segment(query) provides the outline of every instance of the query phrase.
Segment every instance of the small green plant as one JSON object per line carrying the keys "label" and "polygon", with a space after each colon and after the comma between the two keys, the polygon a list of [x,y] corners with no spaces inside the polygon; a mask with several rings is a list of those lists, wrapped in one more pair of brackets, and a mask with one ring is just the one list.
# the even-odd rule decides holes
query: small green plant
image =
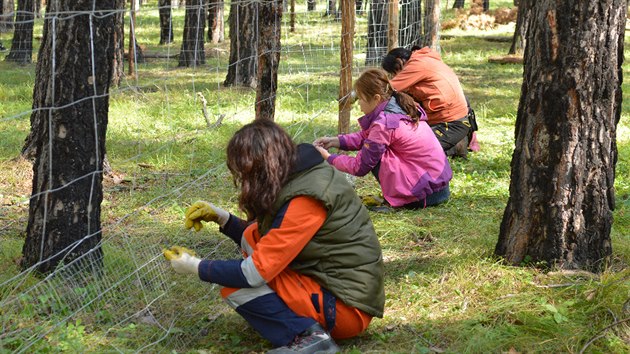
{"label": "small green plant", "polygon": [[77,319],[74,323],[69,322],[56,339],[57,343],[54,343],[61,351],[66,352],[72,352],[76,353],[85,352],[85,326],[82,325],[80,320]]}

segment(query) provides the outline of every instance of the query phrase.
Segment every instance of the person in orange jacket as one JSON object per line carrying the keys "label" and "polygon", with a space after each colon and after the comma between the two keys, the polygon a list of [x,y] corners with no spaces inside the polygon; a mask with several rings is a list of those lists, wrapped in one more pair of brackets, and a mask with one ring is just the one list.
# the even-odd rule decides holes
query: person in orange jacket
{"label": "person in orange jacket", "polygon": [[327,163],[312,144],[295,145],[283,129],[269,120],[257,120],[242,127],[230,140],[227,150],[227,163],[236,183],[240,187],[239,206],[248,215],[245,221],[208,202],[197,201],[186,212],[185,226],[200,231],[204,222],[213,221],[220,225],[220,231],[235,241],[241,248],[245,259],[231,260],[202,260],[178,247],[164,252],[176,272],[194,274],[204,281],[222,285],[221,293],[225,300],[259,333],[277,347],[269,353],[334,353],[340,350],[332,338],[348,338],[358,335],[366,329],[374,316],[382,318],[385,302],[382,251],[368,213],[345,176]]}
{"label": "person in orange jacket", "polygon": [[393,76],[390,80],[390,84],[394,90],[408,93],[421,105],[427,114],[429,124],[445,152],[449,156],[456,155],[466,157],[467,147],[473,150],[479,150],[473,133],[476,128],[476,122],[457,76],[451,68],[443,62],[439,54],[435,51],[428,47],[414,47],[410,50],[400,47],[391,50],[382,60],[382,68]]}

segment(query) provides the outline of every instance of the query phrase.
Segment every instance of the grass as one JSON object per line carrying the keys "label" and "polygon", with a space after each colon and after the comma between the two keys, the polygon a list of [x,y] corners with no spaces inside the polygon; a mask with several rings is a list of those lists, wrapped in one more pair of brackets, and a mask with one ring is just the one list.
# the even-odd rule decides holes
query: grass
{"label": "grass", "polygon": [[[107,146],[108,157],[116,178],[106,178],[103,215],[106,278],[78,280],[52,288],[31,273],[20,277],[18,266],[27,221],[31,164],[17,158],[28,130],[35,65],[17,66],[0,59],[0,183],[0,284],[0,304],[21,293],[21,312],[2,306],[3,333],[0,337],[0,353],[13,350],[41,336],[28,352],[134,352],[157,341],[147,352],[260,352],[270,348],[242,319],[219,300],[216,289],[193,280],[176,277],[161,258],[161,247],[177,244],[193,248],[203,256],[232,256],[233,249],[210,227],[195,235],[184,231],[181,222],[186,205],[198,199],[209,200],[236,213],[236,193],[225,165],[225,144],[236,129],[253,118],[254,90],[222,87],[228,55],[211,56],[206,65],[195,69],[178,69],[174,61],[152,59],[138,67],[138,79],[129,78],[111,94]],[[492,256],[508,194],[514,127],[522,77],[521,66],[490,64],[486,58],[507,53],[509,43],[485,41],[483,36],[511,36],[509,25],[490,31],[459,33],[441,41],[444,60],[456,70],[478,114],[481,151],[464,160],[453,160],[452,199],[444,205],[418,212],[404,211],[393,214],[371,214],[383,248],[386,270],[386,311],[383,319],[375,319],[365,334],[339,343],[345,353],[381,352],[414,353],[558,352],[577,353],[588,344],[587,353],[630,352],[630,327],[624,323],[605,329],[616,321],[629,317],[627,302],[630,295],[630,130],[628,83],[623,84],[624,102],[617,137],[619,155],[615,185],[617,200],[612,231],[614,257],[604,273],[597,275],[542,270],[529,263],[519,267],[506,266]],[[279,79],[276,120],[288,130],[297,142],[310,142],[320,135],[336,133],[338,82],[337,67],[339,23],[313,14],[300,17],[297,34],[283,33],[284,48]],[[139,42],[148,51],[178,51],[184,12],[175,12],[175,44],[158,47],[156,10],[138,14]],[[211,120],[225,114],[222,126],[208,130],[201,109],[198,91],[208,100]],[[379,193],[377,183],[368,177],[352,179],[359,195]],[[493,6],[511,6],[512,1],[492,1]],[[362,52],[356,51],[356,65],[362,65]],[[358,29],[366,26],[366,17],[357,20]],[[630,65],[624,64],[624,75],[628,77]],[[81,309],[90,297],[95,303]],[[227,42],[217,46],[227,51]]]}

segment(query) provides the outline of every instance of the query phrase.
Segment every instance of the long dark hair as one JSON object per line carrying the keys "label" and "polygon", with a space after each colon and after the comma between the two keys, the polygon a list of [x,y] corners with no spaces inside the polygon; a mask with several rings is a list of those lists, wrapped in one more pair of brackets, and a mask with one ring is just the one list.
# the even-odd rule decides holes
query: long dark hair
{"label": "long dark hair", "polygon": [[296,162],[297,148],[289,136],[280,126],[269,120],[260,119],[246,125],[237,131],[228,143],[227,152],[227,165],[233,177],[236,187],[240,186],[239,207],[247,214],[248,220],[252,220],[269,212],[280,191],[288,179],[291,170]]}
{"label": "long dark hair", "polygon": [[418,46],[414,46],[409,50],[403,47],[394,48],[388,52],[388,54],[383,57],[381,65],[384,70],[391,74],[395,74],[400,71],[403,67],[405,62],[408,61],[414,51],[422,48]]}
{"label": "long dark hair", "polygon": [[393,95],[399,105],[412,119],[415,123],[420,117],[420,115],[416,103],[412,97],[405,93],[394,91],[389,83],[388,77],[384,70],[377,68],[371,68],[364,71],[356,81],[354,85],[354,89],[359,96],[364,99],[368,99],[378,94],[385,100],[389,100]]}

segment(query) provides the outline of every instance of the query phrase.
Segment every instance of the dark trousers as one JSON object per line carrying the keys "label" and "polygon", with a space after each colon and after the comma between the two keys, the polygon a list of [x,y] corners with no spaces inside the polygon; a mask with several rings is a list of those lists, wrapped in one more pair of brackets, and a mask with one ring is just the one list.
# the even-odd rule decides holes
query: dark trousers
{"label": "dark trousers", "polygon": [[467,117],[455,121],[439,123],[431,126],[431,128],[436,136],[447,156],[451,156],[456,153],[453,148],[461,141],[467,137],[471,131],[471,125]]}
{"label": "dark trousers", "polygon": [[299,334],[317,322],[314,319],[300,316],[290,309],[276,293],[271,293],[256,298],[248,302],[237,307],[236,310],[260,335],[271,342],[274,347],[282,346],[288,344]]}

